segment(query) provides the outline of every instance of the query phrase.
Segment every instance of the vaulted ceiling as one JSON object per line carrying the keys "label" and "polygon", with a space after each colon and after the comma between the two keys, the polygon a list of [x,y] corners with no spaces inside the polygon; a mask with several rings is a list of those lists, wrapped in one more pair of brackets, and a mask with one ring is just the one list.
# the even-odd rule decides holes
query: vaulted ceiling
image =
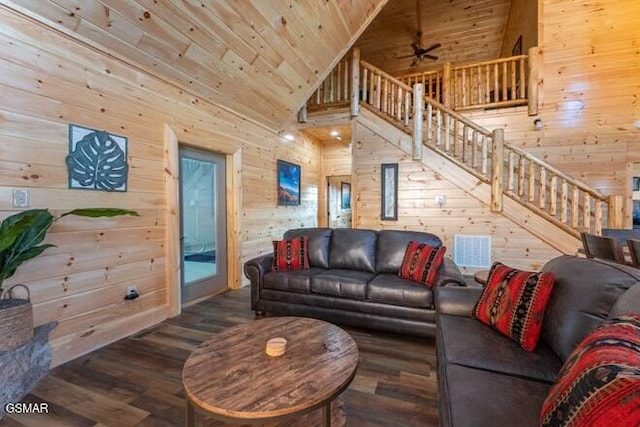
{"label": "vaulted ceiling", "polygon": [[3,0],[2,3],[119,58],[199,97],[214,102],[276,130],[303,104],[322,78],[346,51],[388,0],[101,0]]}
{"label": "vaulted ceiling", "polygon": [[[487,60],[499,57],[511,0],[390,0],[355,44],[361,48],[361,58],[391,74],[398,75],[437,67],[446,62],[457,64]],[[413,50],[410,44],[416,40],[416,32],[422,29],[422,47],[428,47],[439,42],[442,46],[430,52],[439,58],[436,62],[426,58],[411,68],[412,58],[396,59],[400,56],[411,55]]]}

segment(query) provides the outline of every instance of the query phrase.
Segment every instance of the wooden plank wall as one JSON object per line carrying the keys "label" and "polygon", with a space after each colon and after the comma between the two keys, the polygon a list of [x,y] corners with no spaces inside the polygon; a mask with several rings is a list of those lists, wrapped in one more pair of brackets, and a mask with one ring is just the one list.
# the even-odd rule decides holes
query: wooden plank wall
{"label": "wooden plank wall", "polygon": [[[9,283],[26,283],[31,289],[36,325],[52,321],[60,322],[52,337],[54,366],[162,320],[168,315],[167,295],[173,283],[165,277],[166,242],[165,149],[165,125],[172,129],[180,142],[240,158],[241,181],[237,198],[242,201],[240,224],[241,261],[270,250],[270,241],[292,227],[315,226],[317,222],[317,195],[320,178],[320,145],[299,133],[292,144],[267,130],[180,90],[12,12],[0,6],[0,154],[0,217],[5,217],[15,212],[11,203],[12,188],[26,188],[31,191],[31,208],[48,208],[57,213],[77,207],[108,206],[135,209],[142,216],[107,219],[85,219],[68,217],[56,223],[46,242],[58,245],[22,267]],[[129,140],[129,191],[125,193],[68,190],[65,160],[68,150],[67,127],[70,122],[127,136]],[[276,158],[302,165],[302,206],[276,207]],[[142,297],[130,302],[123,301],[126,287],[135,284]]]}
{"label": "wooden plank wall", "polygon": [[[357,212],[353,219],[354,227],[374,229],[404,229],[430,232],[440,237],[449,250],[448,256],[453,257],[453,243],[455,235],[490,235],[492,239],[492,260],[500,261],[517,268],[538,269],[550,259],[561,254],[503,216],[491,212],[489,200],[481,202],[435,172],[419,161],[413,161],[411,157],[359,122],[357,128],[357,144],[354,150],[353,173],[357,178],[353,188],[352,204]],[[399,163],[398,221],[380,221],[381,189],[380,172],[381,163]],[[434,200],[437,195],[445,195],[447,199],[446,205],[439,209]],[[463,268],[464,273],[471,273],[476,269]]]}
{"label": "wooden plank wall", "polygon": [[[542,5],[543,27],[542,39],[543,81],[541,95],[544,103],[538,116],[528,117],[524,108],[519,108],[482,112],[467,112],[467,116],[489,129],[504,127],[506,141],[518,145],[606,194],[623,194],[630,202],[630,163],[640,162],[640,130],[634,127],[634,122],[640,118],[640,86],[638,82],[640,74],[639,31],[640,11],[637,0],[621,0],[614,4],[576,3],[568,0],[562,1],[545,0]],[[536,117],[543,119],[544,129],[538,132],[534,131],[532,122]],[[627,208],[629,225],[631,215]]]}

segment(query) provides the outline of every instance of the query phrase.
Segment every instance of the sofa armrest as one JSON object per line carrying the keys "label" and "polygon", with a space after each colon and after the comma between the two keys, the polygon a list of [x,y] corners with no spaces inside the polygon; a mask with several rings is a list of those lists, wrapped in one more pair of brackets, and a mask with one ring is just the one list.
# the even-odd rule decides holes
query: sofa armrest
{"label": "sofa armrest", "polygon": [[248,260],[244,265],[244,270],[245,276],[251,281],[251,306],[252,310],[256,309],[255,305],[259,298],[264,280],[264,275],[271,270],[273,259],[273,254],[267,254]]}
{"label": "sofa armrest", "polygon": [[434,289],[435,308],[438,314],[447,314],[466,317],[470,317],[476,303],[482,294],[483,288],[469,287],[442,287]]}
{"label": "sofa armrest", "polygon": [[466,286],[466,283],[459,269],[452,259],[445,256],[441,265],[438,271],[436,279],[433,287],[439,287],[447,285],[462,286]]}

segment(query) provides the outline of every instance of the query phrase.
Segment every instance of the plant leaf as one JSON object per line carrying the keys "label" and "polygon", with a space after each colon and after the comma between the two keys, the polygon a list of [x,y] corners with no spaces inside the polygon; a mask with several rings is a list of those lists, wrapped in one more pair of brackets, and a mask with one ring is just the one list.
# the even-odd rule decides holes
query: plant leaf
{"label": "plant leaf", "polygon": [[32,217],[23,213],[15,215],[8,218],[0,224],[0,253],[11,247],[19,236],[32,222]]}
{"label": "plant leaf", "polygon": [[4,243],[0,251],[0,287],[3,280],[13,275],[17,267],[23,262],[36,256],[49,247],[54,246],[49,244],[36,247],[44,240],[47,231],[52,225],[54,218],[47,210],[37,209],[24,211],[6,218],[0,226],[0,240]]}
{"label": "plant leaf", "polygon": [[23,250],[37,245],[43,241],[50,226],[52,225],[54,218],[48,210],[42,209],[35,209],[21,212],[6,218],[0,226],[0,236],[12,235],[15,234],[16,238],[12,246],[12,250]]}
{"label": "plant leaf", "polygon": [[63,217],[68,215],[72,215],[88,217],[112,217],[116,216],[125,215],[140,216],[136,211],[124,209],[112,208],[82,208],[73,210],[60,215]]}
{"label": "plant leaf", "polygon": [[126,184],[128,169],[127,160],[124,152],[113,137],[104,131],[96,131],[87,134],[76,144],[74,150],[67,156],[67,162],[70,179],[77,181],[83,187],[111,191],[121,190]]}
{"label": "plant leaf", "polygon": [[44,245],[33,247],[20,252],[19,256],[13,258],[6,264],[0,264],[0,284],[6,279],[12,276],[15,272],[18,267],[24,262],[38,256],[45,250],[50,247],[56,247],[52,244],[44,244]]}

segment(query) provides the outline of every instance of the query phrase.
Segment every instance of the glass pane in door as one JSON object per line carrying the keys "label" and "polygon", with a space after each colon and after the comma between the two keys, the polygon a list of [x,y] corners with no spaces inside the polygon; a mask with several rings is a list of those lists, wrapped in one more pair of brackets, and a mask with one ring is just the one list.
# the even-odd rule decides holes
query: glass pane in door
{"label": "glass pane in door", "polygon": [[216,165],[210,162],[184,157],[182,157],[182,187],[183,201],[182,208],[183,228],[184,284],[188,286],[216,274],[216,221],[215,196],[214,192],[215,184]]}
{"label": "glass pane in door", "polygon": [[183,303],[205,296],[214,294],[226,289],[226,220],[224,156],[188,148],[180,148],[180,183],[182,247],[182,299]]}

